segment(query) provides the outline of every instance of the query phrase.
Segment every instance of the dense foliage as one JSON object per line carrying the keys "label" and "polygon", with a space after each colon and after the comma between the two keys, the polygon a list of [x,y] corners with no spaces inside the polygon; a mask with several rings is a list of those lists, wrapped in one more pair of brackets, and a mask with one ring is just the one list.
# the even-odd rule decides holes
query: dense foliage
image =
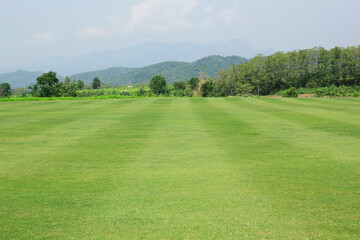
{"label": "dense foliage", "polygon": [[285,91],[284,92],[282,96],[285,97],[291,98],[290,97],[294,98],[298,97],[298,94],[295,87],[292,87],[290,88]]}
{"label": "dense foliage", "polygon": [[9,83],[4,83],[0,84],[0,98],[5,98],[10,97],[11,93],[11,87]]}
{"label": "dense foliage", "polygon": [[101,86],[101,82],[98,77],[95,77],[93,80],[92,84],[92,88],[95,89],[99,89]]}
{"label": "dense foliage", "polygon": [[45,73],[41,76],[37,78],[37,83],[29,87],[33,96],[40,97],[56,97],[60,96],[60,89],[61,87],[59,83],[59,79],[55,76],[58,75],[54,72],[50,71],[51,72]]}
{"label": "dense foliage", "polygon": [[160,75],[157,75],[151,78],[149,86],[152,92],[156,95],[164,94],[166,91],[166,87],[167,83],[165,78],[164,77]]}
{"label": "dense foliage", "polygon": [[321,47],[316,47],[312,49],[289,52],[287,53],[279,52],[267,57],[259,54],[248,62],[238,66],[234,65],[229,69],[220,71],[215,78],[218,86],[223,85],[218,90],[217,95],[221,95],[221,93],[226,93],[226,95],[235,95],[241,92],[241,87],[245,84],[249,84],[253,87],[252,94],[267,95],[292,87],[298,88],[305,87],[311,87],[346,86],[355,86],[360,85],[360,46],[344,48],[336,47],[328,51]]}
{"label": "dense foliage", "polygon": [[75,80],[69,80],[71,79],[67,77],[64,81],[65,82],[60,82],[56,75],[57,75],[57,73],[52,71],[50,71],[37,78],[37,83],[32,85],[29,87],[30,91],[30,94],[35,97],[75,97],[77,94],[77,88],[78,82],[77,84]]}

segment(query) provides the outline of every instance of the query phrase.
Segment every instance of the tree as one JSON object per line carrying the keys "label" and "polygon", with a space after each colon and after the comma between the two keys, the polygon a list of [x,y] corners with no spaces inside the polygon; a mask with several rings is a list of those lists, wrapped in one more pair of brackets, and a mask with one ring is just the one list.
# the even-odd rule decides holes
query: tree
{"label": "tree", "polygon": [[83,81],[79,80],[77,82],[77,88],[78,90],[82,90],[83,89],[85,85]]}
{"label": "tree", "polygon": [[211,79],[209,80],[208,80],[201,85],[201,92],[203,97],[210,97],[214,95],[215,84],[213,80]]}
{"label": "tree", "polygon": [[198,86],[200,82],[199,78],[196,77],[194,78],[195,77],[191,78],[192,79],[188,80],[188,84],[189,84],[191,90],[194,91]]}
{"label": "tree", "polygon": [[101,86],[101,82],[98,77],[95,77],[93,80],[92,84],[92,88],[95,89],[99,89]]}
{"label": "tree", "polygon": [[254,86],[249,83],[242,83],[238,82],[237,87],[237,95],[243,96],[247,96],[251,94],[253,92],[254,88]]}
{"label": "tree", "polygon": [[37,83],[29,87],[31,89],[31,93],[33,96],[42,97],[56,97],[60,96],[60,92],[61,84],[59,84],[59,80],[56,76],[56,72],[51,71],[47,73],[45,73],[41,76],[37,78]]}
{"label": "tree", "polygon": [[60,83],[60,96],[67,97],[75,97],[77,94],[77,84],[75,80],[70,80],[70,78],[66,77],[65,81],[62,83]]}
{"label": "tree", "polygon": [[0,97],[5,98],[10,97],[11,93],[11,87],[9,83],[4,83],[0,84]]}
{"label": "tree", "polygon": [[200,70],[199,77],[200,81],[204,81],[204,80],[208,79],[208,76],[204,69],[206,68],[203,66],[202,66]]}
{"label": "tree", "polygon": [[184,90],[186,89],[186,83],[181,81],[177,81],[172,85],[174,85],[174,89],[177,90],[181,90],[179,91]]}
{"label": "tree", "polygon": [[166,84],[167,84],[166,80],[163,76],[159,75],[152,77],[150,81],[150,85],[149,86],[152,92],[157,95],[162,94],[164,94],[166,91]]}

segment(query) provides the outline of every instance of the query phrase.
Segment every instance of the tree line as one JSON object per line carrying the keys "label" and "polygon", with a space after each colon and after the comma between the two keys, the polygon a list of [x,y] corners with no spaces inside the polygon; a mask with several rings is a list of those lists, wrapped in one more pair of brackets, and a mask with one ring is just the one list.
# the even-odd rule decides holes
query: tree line
{"label": "tree line", "polygon": [[230,68],[219,72],[214,79],[207,79],[208,88],[213,89],[208,94],[215,96],[222,96],[252,94],[263,95],[267,95],[275,93],[281,90],[287,89],[292,87],[297,88],[310,88],[336,86],[360,86],[360,46],[344,48],[338,47],[327,50],[322,47],[316,47],[311,49],[289,52],[285,53],[279,52],[269,56],[258,55],[249,61],[238,66],[234,65]]}
{"label": "tree line", "polygon": [[[173,86],[174,91],[173,96],[191,96],[195,95],[205,97],[220,97],[240,95],[240,96],[257,95],[268,95],[276,93],[285,89],[284,96],[289,97],[293,97],[297,96],[296,89],[301,88],[314,88],[331,87],[329,91],[319,90],[316,94],[320,96],[324,94],[336,95],[340,91],[344,91],[346,86],[356,86],[355,92],[360,85],[360,46],[344,48],[338,47],[327,50],[322,47],[316,47],[311,49],[288,52],[287,53],[279,52],[269,56],[258,55],[249,61],[239,65],[233,65],[228,69],[224,69],[219,71],[214,78],[209,78],[202,67],[196,87],[190,87],[189,82],[175,82]],[[338,90],[337,87],[343,87]]]}

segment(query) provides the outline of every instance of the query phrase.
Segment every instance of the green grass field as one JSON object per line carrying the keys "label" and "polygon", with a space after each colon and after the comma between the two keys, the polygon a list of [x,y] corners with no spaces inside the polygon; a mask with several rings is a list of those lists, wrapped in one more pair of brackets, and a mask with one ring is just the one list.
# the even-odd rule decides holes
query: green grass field
{"label": "green grass field", "polygon": [[0,239],[360,239],[360,99],[323,99],[221,98],[148,98],[144,99],[127,99],[24,102],[0,102]]}

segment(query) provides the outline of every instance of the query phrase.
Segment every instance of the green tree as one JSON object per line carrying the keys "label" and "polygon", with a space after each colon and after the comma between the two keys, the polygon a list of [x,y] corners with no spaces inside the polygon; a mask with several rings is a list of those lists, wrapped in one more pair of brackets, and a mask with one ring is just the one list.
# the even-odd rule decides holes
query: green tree
{"label": "green tree", "polygon": [[70,78],[66,77],[65,81],[62,83],[60,83],[60,96],[67,97],[75,97],[77,94],[77,84],[75,80],[70,80]]}
{"label": "green tree", "polygon": [[251,94],[253,92],[254,88],[254,86],[249,83],[241,83],[239,82],[237,86],[237,95],[243,96],[247,96]]}
{"label": "green tree", "polygon": [[85,85],[83,81],[82,80],[78,80],[77,83],[77,88],[78,90],[82,90],[83,89]]}
{"label": "green tree", "polygon": [[215,82],[211,79],[209,80],[208,80],[201,85],[201,93],[203,97],[209,97],[214,96],[215,92],[214,94],[215,86]]}
{"label": "green tree", "polygon": [[179,91],[184,90],[186,89],[186,83],[181,81],[175,81],[173,85],[175,90],[181,90]]}
{"label": "green tree", "polygon": [[56,76],[56,72],[50,71],[51,72],[45,73],[41,76],[37,78],[37,83],[29,87],[31,89],[31,93],[33,96],[42,97],[56,97],[60,96],[60,92],[61,84],[60,85],[59,80]]}
{"label": "green tree", "polygon": [[5,98],[10,97],[11,93],[11,87],[9,83],[4,83],[0,84],[0,97]]}
{"label": "green tree", "polygon": [[298,94],[295,87],[290,87],[292,88],[287,89],[282,96],[284,97],[291,98],[297,98],[298,96]]}
{"label": "green tree", "polygon": [[149,86],[152,92],[157,95],[162,94],[164,94],[166,91],[166,84],[167,84],[166,80],[163,76],[159,75],[155,75],[157,76],[152,77],[150,81],[150,85]]}
{"label": "green tree", "polygon": [[198,86],[200,82],[200,79],[196,77],[191,78],[189,81],[188,79],[188,83],[189,85],[191,90],[194,91]]}
{"label": "green tree", "polygon": [[95,77],[93,80],[92,84],[92,88],[95,89],[99,89],[101,86],[101,82],[98,77]]}

